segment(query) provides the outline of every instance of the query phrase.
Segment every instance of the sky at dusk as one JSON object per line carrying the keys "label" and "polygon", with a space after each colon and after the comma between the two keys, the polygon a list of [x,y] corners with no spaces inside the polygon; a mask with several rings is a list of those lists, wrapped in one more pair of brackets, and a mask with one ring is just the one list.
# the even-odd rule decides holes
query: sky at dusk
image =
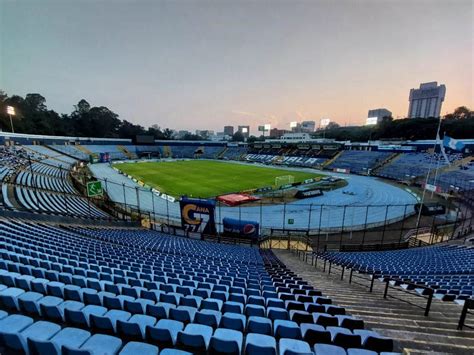
{"label": "sky at dusk", "polygon": [[443,114],[463,104],[473,108],[474,12],[472,0],[404,0],[272,1],[182,0],[167,1],[77,0],[0,0],[0,88],[10,95],[37,92],[46,97],[48,107],[62,113],[71,113],[74,104],[83,98],[93,105],[105,105],[125,119],[145,126],[156,125],[178,129],[212,129],[220,132],[225,124],[250,124],[254,132],[258,124],[269,123],[274,127],[288,128],[290,121],[328,117],[340,124],[363,124],[370,108],[386,107],[397,117],[407,115],[409,88],[418,87],[420,82],[437,81],[447,86],[446,99],[442,109]]}

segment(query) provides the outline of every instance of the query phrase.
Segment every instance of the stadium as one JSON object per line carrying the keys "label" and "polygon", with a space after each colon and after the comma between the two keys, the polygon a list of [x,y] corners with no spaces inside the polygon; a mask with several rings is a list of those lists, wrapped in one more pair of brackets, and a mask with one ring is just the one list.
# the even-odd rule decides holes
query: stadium
{"label": "stadium", "polygon": [[[0,331],[2,348],[5,353],[66,354],[175,354],[194,353],[297,354],[314,352],[318,354],[469,353],[474,344],[470,311],[474,306],[472,207],[474,185],[473,140],[462,140],[463,150],[444,150],[448,159],[430,175],[433,159],[442,156],[434,141],[412,141],[397,145],[380,142],[351,143],[322,140],[307,143],[248,143],[163,141],[140,137],[133,139],[84,138],[6,133],[0,133],[1,192]],[[417,324],[423,324],[435,341],[426,341]]]}
{"label": "stadium", "polygon": [[474,0],[0,0],[0,355],[474,355]]}

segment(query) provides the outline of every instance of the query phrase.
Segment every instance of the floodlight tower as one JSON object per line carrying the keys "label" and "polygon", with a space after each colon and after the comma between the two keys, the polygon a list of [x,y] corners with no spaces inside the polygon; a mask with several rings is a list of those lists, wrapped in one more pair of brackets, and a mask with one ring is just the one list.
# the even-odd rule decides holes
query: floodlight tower
{"label": "floodlight tower", "polygon": [[14,129],[12,117],[16,115],[15,108],[12,106],[7,106],[7,113],[10,119],[11,129],[12,133],[14,133]]}

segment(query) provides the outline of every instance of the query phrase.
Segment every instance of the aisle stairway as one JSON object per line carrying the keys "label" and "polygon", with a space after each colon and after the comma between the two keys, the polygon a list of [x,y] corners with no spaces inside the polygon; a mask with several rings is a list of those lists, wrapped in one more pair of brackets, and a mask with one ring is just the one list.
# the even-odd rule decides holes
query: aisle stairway
{"label": "aisle stairway", "polygon": [[371,171],[371,175],[377,175],[380,170],[387,165],[390,164],[401,156],[401,153],[393,153],[386,159],[377,164]]}
{"label": "aisle stairway", "polygon": [[344,151],[339,151],[333,158],[329,159],[322,164],[322,168],[324,168],[328,166],[338,159],[339,157],[343,152]]}
{"label": "aisle stairway", "polygon": [[125,146],[119,145],[117,147],[119,151],[121,151],[126,157],[130,159],[134,159],[136,158],[136,154],[131,153]]}
{"label": "aisle stairway", "polygon": [[218,153],[217,158],[218,159],[222,159],[227,151],[228,149],[227,147],[223,147],[225,148],[220,152]]}
{"label": "aisle stairway", "polygon": [[89,155],[91,155],[97,158],[99,156],[95,153],[94,153],[85,147],[79,144],[77,145],[74,146],[74,147],[86,154]]}
{"label": "aisle stairway", "polygon": [[[427,300],[394,290],[390,290],[387,299],[383,299],[384,284],[378,281],[374,283],[374,289],[372,293],[368,292],[369,279],[354,280],[362,285],[353,283],[349,285],[347,273],[343,281],[339,280],[342,272],[334,270],[330,275],[323,273],[321,263],[315,268],[299,259],[287,250],[273,250],[279,259],[294,272],[314,286],[320,289],[338,305],[346,308],[349,313],[364,320],[366,326],[386,336],[392,337],[395,341],[395,351],[403,351],[407,354],[471,354],[474,347],[474,331],[467,328],[461,332],[456,330],[461,311],[461,307],[457,304],[437,301],[433,301],[429,317],[424,317],[422,309],[406,303],[407,300],[417,305],[424,307]],[[468,324],[474,323],[474,319],[467,319]]]}

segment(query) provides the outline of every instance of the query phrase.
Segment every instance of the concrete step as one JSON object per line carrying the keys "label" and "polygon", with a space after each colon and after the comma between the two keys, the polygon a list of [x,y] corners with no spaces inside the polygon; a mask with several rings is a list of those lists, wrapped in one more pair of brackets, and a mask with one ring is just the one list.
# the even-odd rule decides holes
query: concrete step
{"label": "concrete step", "polygon": [[470,339],[432,334],[413,332],[402,330],[374,328],[374,330],[392,338],[395,342],[403,343],[404,348],[408,348],[432,351],[436,353],[441,352],[450,353],[459,353],[472,354],[472,350],[474,346],[474,340]]}
{"label": "concrete step", "polygon": [[322,270],[321,264],[316,268],[294,256],[287,250],[273,251],[290,269],[333,300],[334,304],[345,307],[348,313],[364,320],[366,328],[374,330],[385,336],[389,336],[395,340],[395,351],[402,351],[406,354],[471,354],[474,347],[474,331],[470,330],[457,331],[457,325],[462,308],[454,303],[447,303],[433,300],[429,316],[424,317],[424,309],[427,299],[395,289],[389,289],[388,298],[383,298],[385,284],[376,280],[371,294],[368,289],[370,282],[369,277],[362,275],[356,275],[363,277],[352,280],[360,284],[348,282],[348,273],[344,274],[344,279],[340,281],[341,269],[334,268],[330,275]]}
{"label": "concrete step", "polygon": [[402,331],[407,331],[416,332],[430,336],[430,334],[445,335],[455,337],[463,338],[474,339],[474,332],[466,331],[460,331],[453,329],[448,329],[441,326],[444,325],[436,321],[433,325],[433,322],[419,322],[405,321],[397,319],[393,319],[389,321],[385,319],[382,320],[378,319],[373,319],[373,322],[370,318],[366,317],[364,319],[366,326],[373,328],[386,329],[390,329]]}

